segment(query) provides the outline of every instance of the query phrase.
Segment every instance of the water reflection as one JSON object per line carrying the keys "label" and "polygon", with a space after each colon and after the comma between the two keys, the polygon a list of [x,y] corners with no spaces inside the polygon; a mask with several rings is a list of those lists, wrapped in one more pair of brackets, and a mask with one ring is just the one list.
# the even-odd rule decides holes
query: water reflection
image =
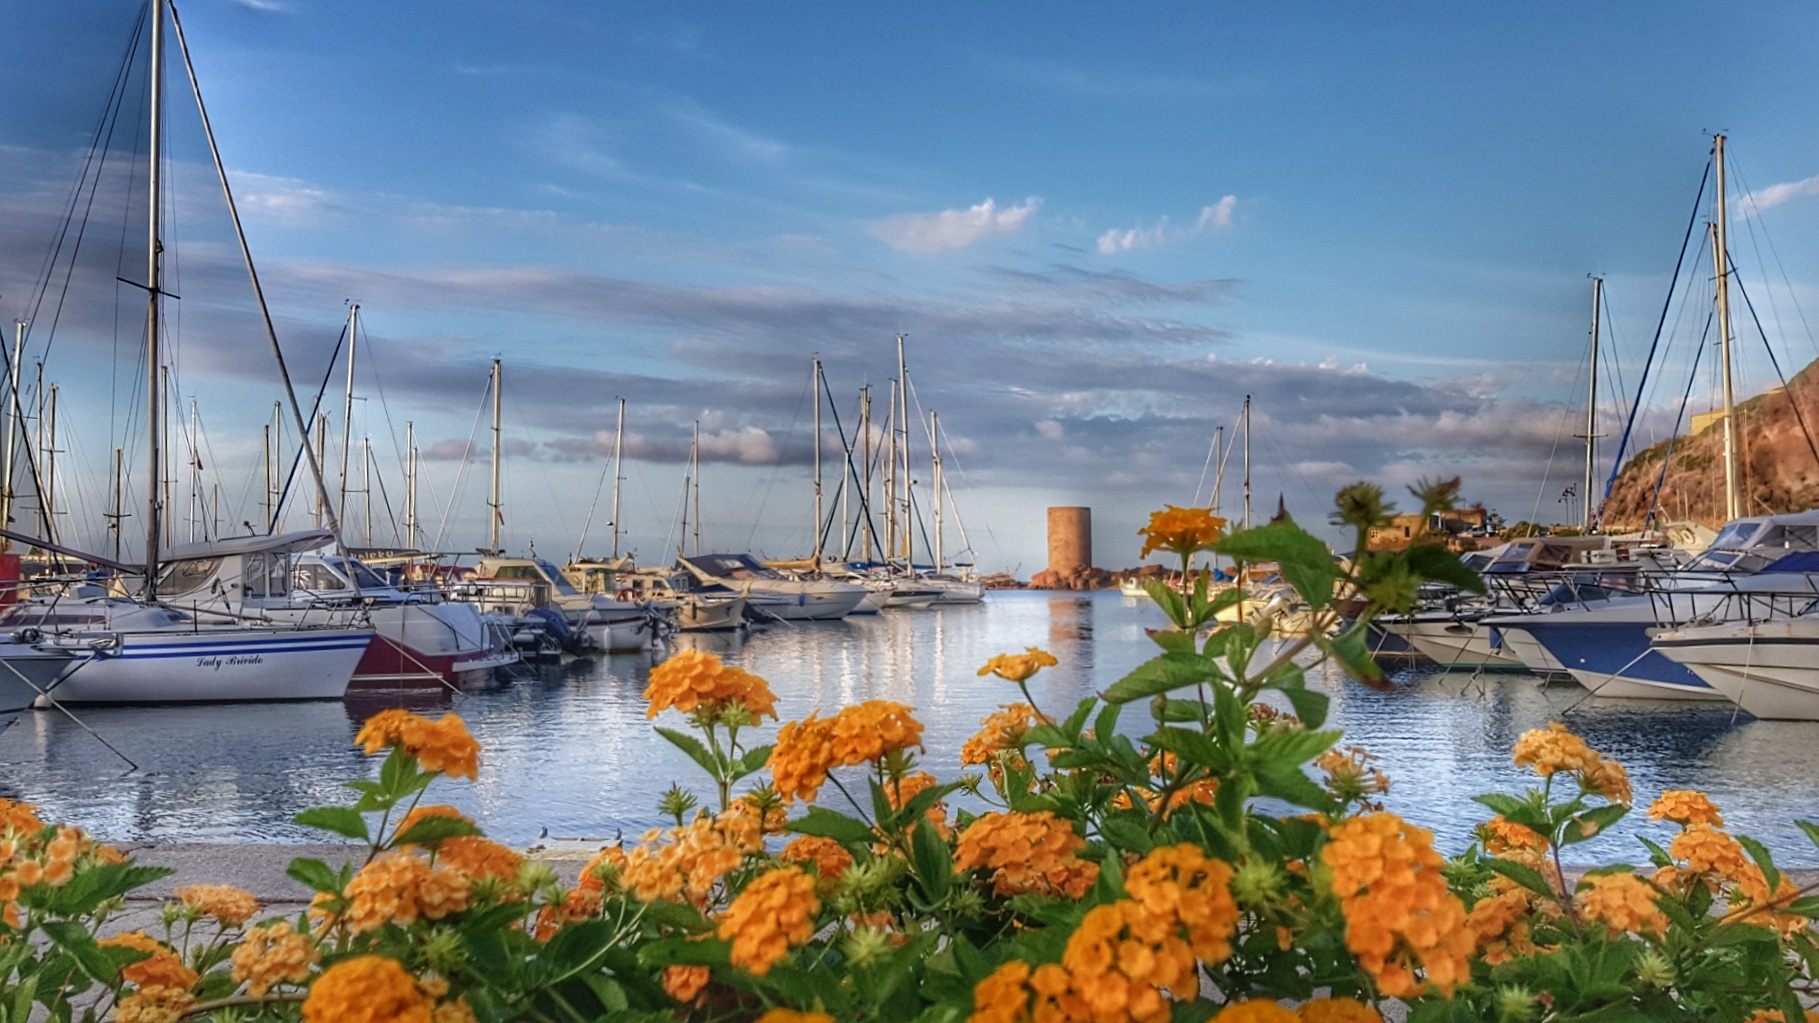
{"label": "water reflection", "polygon": [[[651,732],[642,695],[653,659],[644,653],[527,670],[487,691],[363,694],[343,703],[88,709],[82,718],[142,766],[134,773],[70,720],[51,712],[28,713],[0,736],[0,794],[32,801],[111,840],[299,840],[316,836],[288,823],[305,806],[349,799],[342,782],[377,770],[350,745],[360,720],[386,706],[462,714],[487,750],[479,783],[440,783],[429,798],[456,804],[504,840],[528,844],[546,829],[552,835],[608,838],[659,824],[654,802],[673,779],[708,794],[691,762]],[[1788,865],[1819,863],[1792,820],[1819,798],[1819,784],[1799,754],[1819,737],[1819,724],[1739,720],[1727,706],[1587,700],[1577,686],[1545,686],[1532,677],[1410,673],[1380,692],[1326,674],[1309,679],[1332,696],[1331,722],[1374,753],[1393,781],[1388,807],[1436,831],[1444,848],[1457,850],[1488,812],[1470,800],[1480,792],[1525,786],[1530,779],[1510,764],[1510,746],[1522,731],[1559,719],[1629,767],[1640,799],[1669,787],[1708,790],[1737,829],[1763,838]],[[1156,652],[1143,630],[1164,624],[1154,607],[1109,593],[1002,593],[983,606],[885,614],[843,622],[779,625],[753,635],[689,634],[678,643],[714,652],[769,679],[785,720],[869,698],[912,704],[926,726],[927,766],[944,779],[959,774],[958,747],[991,709],[1020,698],[1011,684],[975,673],[991,655],[1042,644],[1062,662],[1038,676],[1032,689],[1045,710],[1064,712]],[[1637,832],[1665,841],[1672,833],[1636,813],[1606,836],[1570,850],[1584,860],[1642,859]],[[1145,714],[1133,707],[1123,725],[1140,732]]]}

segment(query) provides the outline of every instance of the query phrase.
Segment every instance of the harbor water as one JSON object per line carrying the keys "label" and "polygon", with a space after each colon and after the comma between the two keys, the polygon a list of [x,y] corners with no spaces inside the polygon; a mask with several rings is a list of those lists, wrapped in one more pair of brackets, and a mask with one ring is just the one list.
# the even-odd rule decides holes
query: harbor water
{"label": "harbor water", "polygon": [[[605,657],[530,670],[483,691],[357,694],[342,702],[75,709],[81,724],[51,709],[28,713],[0,735],[0,792],[115,842],[290,842],[322,839],[290,819],[307,806],[352,801],[342,782],[377,770],[350,742],[362,719],[382,707],[400,705],[427,713],[459,712],[485,747],[479,781],[437,782],[428,798],[458,806],[500,840],[525,846],[547,838],[609,840],[662,824],[656,801],[675,780],[707,800],[710,789],[696,767],[652,731],[642,694],[653,659],[647,654]],[[1666,843],[1673,827],[1647,821],[1643,808],[1663,788],[1699,788],[1719,803],[1732,830],[1764,840],[1783,866],[1819,866],[1819,854],[1793,822],[1802,814],[1819,818],[1819,775],[1811,761],[1819,724],[1756,721],[1724,704],[1593,700],[1577,685],[1545,685],[1534,676],[1405,672],[1386,690],[1373,690],[1329,671],[1309,679],[1332,696],[1330,723],[1373,754],[1393,782],[1385,807],[1435,831],[1447,853],[1464,848],[1473,825],[1490,814],[1471,797],[1486,791],[1516,792],[1537,780],[1510,763],[1510,746],[1522,732],[1558,719],[1629,768],[1639,809],[1605,836],[1566,850],[1577,863],[1646,862],[1637,833]],[[1144,632],[1164,623],[1155,607],[1117,593],[993,592],[984,604],[774,627],[742,639],[721,635],[679,637],[766,677],[784,720],[873,698],[911,704],[927,728],[925,766],[946,781],[960,775],[959,748],[986,713],[1018,698],[1014,685],[975,672],[993,654],[1040,645],[1060,660],[1032,683],[1044,711],[1063,713],[1158,652]],[[1142,705],[1127,710],[1127,731],[1148,724]],[[138,766],[131,769],[96,734]]]}

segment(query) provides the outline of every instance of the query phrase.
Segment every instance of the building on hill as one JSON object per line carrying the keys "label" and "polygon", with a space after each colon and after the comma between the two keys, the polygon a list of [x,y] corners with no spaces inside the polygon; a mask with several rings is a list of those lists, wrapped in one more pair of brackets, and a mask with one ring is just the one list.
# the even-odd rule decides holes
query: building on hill
{"label": "building on hill", "polygon": [[[1425,535],[1444,538],[1447,548],[1454,550],[1474,550],[1486,545],[1483,541],[1496,542],[1495,530],[1492,526],[1493,515],[1480,504],[1436,515],[1426,525]],[[1410,546],[1423,531],[1423,516],[1419,514],[1396,515],[1387,525],[1373,528],[1368,535],[1368,546],[1373,549],[1399,550]]]}

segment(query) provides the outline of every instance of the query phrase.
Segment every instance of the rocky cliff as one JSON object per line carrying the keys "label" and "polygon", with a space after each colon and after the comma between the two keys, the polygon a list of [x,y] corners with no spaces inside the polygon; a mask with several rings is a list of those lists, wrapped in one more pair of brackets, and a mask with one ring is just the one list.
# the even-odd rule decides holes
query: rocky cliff
{"label": "rocky cliff", "polygon": [[[1740,403],[1737,410],[1744,515],[1797,512],[1819,505],[1819,406],[1819,361],[1795,374],[1787,387]],[[1604,509],[1605,529],[1614,532],[1642,527],[1653,503],[1656,523],[1688,519],[1716,529],[1725,519],[1723,424],[1717,421],[1697,435],[1679,437],[1639,452],[1621,469]]]}

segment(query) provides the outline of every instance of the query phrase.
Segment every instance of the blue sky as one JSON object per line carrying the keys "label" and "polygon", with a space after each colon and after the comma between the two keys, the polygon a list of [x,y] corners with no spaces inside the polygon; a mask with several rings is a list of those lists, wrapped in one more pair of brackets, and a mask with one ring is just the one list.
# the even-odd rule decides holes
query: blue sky
{"label": "blue sky", "polygon": [[[629,403],[625,530],[644,561],[661,561],[673,537],[690,424],[704,420],[704,544],[790,556],[808,546],[809,360],[820,354],[850,429],[858,387],[889,388],[893,335],[906,331],[917,399],[941,413],[959,505],[983,568],[1040,569],[1045,505],[1094,505],[1101,564],[1132,563],[1144,511],[1193,499],[1212,434],[1255,394],[1255,502],[1321,525],[1330,494],[1345,482],[1464,475],[1467,494],[1513,519],[1566,514],[1558,492],[1576,476],[1590,272],[1608,276],[1613,374],[1633,389],[1715,129],[1730,133],[1738,221],[1731,246],[1786,370],[1819,352],[1802,320],[1819,266],[1819,139],[1810,131],[1819,11],[1797,4],[1293,5],[624,5],[190,0],[179,8],[279,329],[301,380],[320,381],[349,299],[362,303],[371,361],[360,367],[356,435],[370,434],[395,508],[403,421],[414,421],[426,455],[424,517],[451,550],[484,542],[483,466],[460,468],[491,356],[507,365],[508,543],[568,554],[599,479],[616,396]],[[15,6],[7,32],[21,58],[2,66],[0,306],[25,316],[66,195],[133,26],[135,3]],[[189,107],[172,118],[179,390],[204,420],[205,487],[221,486],[227,522],[252,517],[259,429],[278,393]],[[121,175],[102,188],[63,320],[31,328],[63,397],[66,534],[97,544],[110,448],[136,449],[131,325],[139,307],[112,279],[144,258]],[[1661,434],[1686,383],[1701,316],[1697,280],[1658,386],[1647,392],[1644,441]],[[1774,382],[1753,334],[1741,358],[1746,386]]]}

